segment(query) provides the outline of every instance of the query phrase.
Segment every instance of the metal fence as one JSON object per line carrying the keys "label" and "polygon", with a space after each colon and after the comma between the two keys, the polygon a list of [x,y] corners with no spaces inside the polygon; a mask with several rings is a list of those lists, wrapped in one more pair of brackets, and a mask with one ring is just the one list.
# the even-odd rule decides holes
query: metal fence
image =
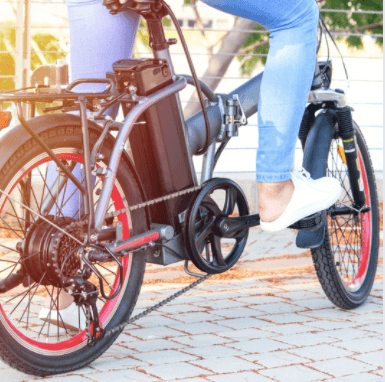
{"label": "metal fence", "polygon": [[[382,89],[383,85],[382,72],[382,55],[369,55],[362,56],[359,51],[352,51],[344,55],[348,68],[352,68],[350,75],[350,93],[353,87],[353,96],[350,103],[356,110],[355,117],[363,130],[369,145],[374,164],[375,170],[382,173],[383,142],[382,135],[383,127],[382,112],[383,108]],[[252,172],[255,161],[255,154],[257,147],[257,119],[252,116],[246,129],[247,133],[241,134],[240,138],[234,139],[226,150],[229,159],[226,165],[218,163],[219,171],[228,173],[240,171],[246,173]],[[22,31],[27,29],[31,32],[28,36],[29,40],[36,30],[52,30],[53,35],[58,30],[68,30],[68,25],[46,25],[35,23],[31,25],[31,19],[20,14],[15,14],[15,26],[19,37],[16,40],[16,75],[4,75],[0,74],[0,78],[15,78],[20,85],[24,76],[24,81],[29,68],[25,67],[30,65],[30,54],[36,52],[23,37]],[[12,1],[0,0],[0,4],[4,3],[11,4],[16,8],[21,5],[33,7],[40,4],[54,4],[64,6],[66,0],[22,0]],[[238,75],[231,74],[223,76],[217,92],[223,89],[234,89],[249,79]],[[366,11],[338,9],[321,9],[322,12],[376,14],[383,14],[383,11]],[[335,37],[359,36],[365,38],[369,35],[356,30],[352,32],[331,32]],[[345,80],[342,75],[342,70],[337,70],[333,83],[333,87],[340,87]],[[232,28],[203,28],[206,34],[228,32]],[[191,52],[192,57],[201,62],[208,60],[206,52]],[[250,164],[242,168],[228,165],[233,162],[230,158],[243,158],[242,162]],[[256,57],[263,57],[267,54],[237,53],[231,56]],[[185,33],[199,31],[199,28],[181,27]],[[176,51],[173,55],[177,64],[184,54]],[[38,53],[68,53],[67,49],[60,51],[41,51]],[[269,33],[265,31],[239,30],[245,33]],[[148,51],[140,50],[135,53],[143,56],[150,55]],[[338,57],[334,52],[331,57],[337,60],[333,65],[337,68]],[[197,8],[204,12],[205,4],[199,3]],[[175,33],[175,28],[166,28],[166,33]],[[383,34],[370,34],[372,38],[383,37]],[[190,96],[182,98],[182,103],[187,104]],[[297,161],[301,161],[300,148],[298,145],[298,152]],[[212,77],[206,77],[202,75],[200,79],[204,80]],[[8,52],[0,51],[0,54]]]}

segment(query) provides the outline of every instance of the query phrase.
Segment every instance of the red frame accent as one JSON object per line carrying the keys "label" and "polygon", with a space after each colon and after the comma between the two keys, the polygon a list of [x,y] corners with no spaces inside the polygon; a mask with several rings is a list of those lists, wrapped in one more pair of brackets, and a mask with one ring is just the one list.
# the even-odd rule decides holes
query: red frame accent
{"label": "red frame accent", "polygon": [[121,250],[132,248],[146,244],[154,240],[155,240],[159,239],[160,235],[158,232],[156,232],[145,236],[132,241],[132,242],[123,245],[119,247],[114,248],[112,252],[123,251]]}

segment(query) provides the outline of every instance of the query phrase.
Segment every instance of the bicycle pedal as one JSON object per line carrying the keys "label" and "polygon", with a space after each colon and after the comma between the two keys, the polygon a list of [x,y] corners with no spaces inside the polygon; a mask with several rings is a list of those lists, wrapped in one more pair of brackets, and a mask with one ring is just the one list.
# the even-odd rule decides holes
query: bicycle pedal
{"label": "bicycle pedal", "polygon": [[322,214],[323,213],[319,212],[304,218],[289,226],[289,228],[300,230],[311,231],[313,231],[317,229],[321,226],[322,222]]}

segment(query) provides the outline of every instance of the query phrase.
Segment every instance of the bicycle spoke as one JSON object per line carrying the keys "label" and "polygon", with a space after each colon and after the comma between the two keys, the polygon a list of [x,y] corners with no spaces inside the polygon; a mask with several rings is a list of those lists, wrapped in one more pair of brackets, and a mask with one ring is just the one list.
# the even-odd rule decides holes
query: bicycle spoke
{"label": "bicycle spoke", "polygon": [[66,193],[69,179],[67,176],[66,180],[63,191],[62,190],[62,194],[61,207],[60,205],[61,210],[63,210],[63,206],[64,200]]}
{"label": "bicycle spoke", "polygon": [[[60,293],[59,288],[57,288],[57,307],[61,306],[60,305],[59,297]],[[58,322],[56,326],[57,328],[57,338],[59,341],[59,324]],[[59,309],[57,309],[58,315],[59,313]]]}
{"label": "bicycle spoke", "polygon": [[51,301],[53,301],[53,306],[55,307],[59,318],[68,337],[69,335],[67,329],[60,313],[59,306],[59,301],[58,303],[59,296],[62,290],[62,288],[57,288],[59,293],[59,294],[56,300],[53,299],[53,290],[52,292],[52,296],[49,292],[48,288],[46,288],[47,291],[51,298]]}
{"label": "bicycle spoke", "polygon": [[[59,212],[64,218],[64,215],[60,209],[57,203],[57,198],[54,197],[50,189],[46,183],[46,179],[44,182],[44,190],[45,188],[46,187],[52,199],[53,200],[56,207],[59,211]],[[42,178],[43,178],[41,173],[39,167],[36,167],[36,168],[40,174]],[[56,217],[56,211],[55,213],[55,219]],[[59,175],[60,177],[60,172]],[[48,169],[48,166],[47,167]]]}
{"label": "bicycle spoke", "polygon": [[19,263],[11,260],[8,260],[0,259],[0,262],[5,262],[15,264],[17,265]]}
{"label": "bicycle spoke", "polygon": [[14,217],[24,221],[28,223],[32,222],[31,221],[20,217],[18,217],[8,212],[6,212],[6,214],[12,217]]}
{"label": "bicycle spoke", "polygon": [[15,252],[19,254],[19,253],[21,253],[16,250],[2,244],[0,244],[0,247],[4,248],[13,252]]}
{"label": "bicycle spoke", "polygon": [[[20,324],[21,321],[24,316],[25,313],[28,306],[27,321],[26,330],[28,330],[29,320],[30,308],[30,304],[32,300],[35,295],[37,290],[41,284],[41,283],[44,278],[46,274],[45,272],[44,274],[37,285],[36,286],[35,290],[33,293],[32,297],[29,296],[29,298],[28,304],[26,308],[24,310],[23,314],[19,320],[18,324]],[[29,295],[29,291],[28,294]]]}
{"label": "bicycle spoke", "polygon": [[19,263],[14,263],[14,265],[11,265],[6,268],[2,269],[0,272],[1,273],[13,267],[12,271],[11,271],[7,277],[11,274],[12,274],[14,270]]}
{"label": "bicycle spoke", "polygon": [[[1,303],[6,314],[10,319],[11,327],[20,335],[16,328],[31,341],[31,347],[44,348],[44,343],[55,344],[63,343],[63,349],[70,349],[87,340],[79,336],[73,343],[66,340],[76,337],[84,327],[84,317],[86,313],[83,306],[77,307],[74,311],[79,313],[79,318],[75,320],[74,328],[70,328],[63,318],[61,312],[58,308],[65,303],[64,289],[58,288],[47,281],[48,270],[44,264],[41,273],[28,280],[26,269],[20,267],[28,263],[30,272],[33,266],[31,259],[40,259],[42,252],[25,251],[16,249],[25,236],[30,235],[28,228],[44,221],[47,228],[62,232],[66,229],[65,224],[55,224],[54,220],[66,215],[69,219],[75,210],[82,220],[86,200],[76,186],[70,183],[71,179],[66,177],[62,174],[51,173],[51,162],[42,164],[36,161],[33,165],[25,164],[32,181],[25,181],[26,176],[11,185],[6,184],[6,189],[13,189],[10,196],[0,189],[0,196],[5,193],[5,206],[0,217],[0,230],[4,228],[3,237],[7,236],[7,240],[0,239],[0,281],[10,275],[16,283],[20,282],[14,290],[10,290],[1,296]],[[95,264],[100,273],[100,277],[108,296],[112,292],[120,275],[115,264],[102,262]],[[101,318],[101,325],[107,323],[115,315],[120,303],[115,307],[115,302],[107,301],[100,294],[97,298],[97,306],[98,310],[104,309],[105,313]],[[77,163],[76,174],[79,180],[85,185],[84,166],[72,158],[70,164]],[[102,181],[101,177],[93,177],[93,190],[95,197],[95,207],[99,201],[95,190],[101,189]],[[40,249],[51,238],[45,237],[36,237],[35,248]],[[116,197],[110,199],[108,207],[109,211],[115,211]],[[44,301],[46,301],[46,315],[42,317],[43,311],[39,310],[44,307]],[[74,238],[65,231],[65,235],[75,242]],[[77,239],[76,243],[83,246],[83,240]],[[22,268],[25,272],[25,277],[21,276]],[[47,352],[52,352],[49,346]],[[50,184],[55,180],[54,186]],[[125,207],[129,203],[124,202]],[[106,303],[109,308],[105,309]],[[121,199],[126,200],[123,195]],[[111,223],[115,224],[116,219]]]}
{"label": "bicycle spoke", "polygon": [[[15,265],[12,265],[8,267],[1,270],[0,269],[0,273],[1,273],[8,269],[12,267],[14,267],[14,268],[10,274],[11,274],[16,267],[17,265],[21,264],[26,260],[42,252],[40,251],[37,252],[31,255],[24,259],[20,259],[16,262],[10,261],[7,262],[11,262]],[[5,261],[7,261],[6,259]]]}
{"label": "bicycle spoke", "polygon": [[43,330],[45,325],[47,322],[48,320],[48,333],[46,341],[48,340],[49,334],[49,329],[51,316],[53,304],[52,305],[53,300],[48,288],[44,285],[45,288],[47,292],[51,298],[50,306],[49,310],[50,309],[48,314],[46,318],[45,316],[44,322],[39,332],[38,337],[39,338]]}
{"label": "bicycle spoke", "polygon": [[41,198],[40,207],[42,206],[45,194],[45,190],[46,182],[48,174],[48,163],[46,166],[45,176],[44,178],[39,170],[39,173],[43,181],[44,186],[43,187],[42,194]]}
{"label": "bicycle spoke", "polygon": [[12,314],[18,307],[24,299],[29,293],[29,291],[33,289],[35,287],[35,283],[26,291],[25,291],[19,295],[25,294],[24,295],[24,296],[17,304],[14,308],[9,315],[10,317]]}
{"label": "bicycle spoke", "polygon": [[[63,209],[75,194],[77,192],[79,192],[79,198],[81,193],[78,188],[76,188],[67,199],[63,205],[62,206]],[[84,184],[85,180],[86,179],[82,179],[81,184]]]}
{"label": "bicycle spoke", "polygon": [[18,263],[20,264],[36,255],[41,253],[41,251],[37,251],[39,252],[35,252],[34,254],[30,255],[25,258],[19,260]]}
{"label": "bicycle spoke", "polygon": [[[23,239],[23,237],[19,235],[16,231],[19,231],[20,233],[20,230],[16,230],[11,227],[0,215],[0,220],[10,228],[1,227],[0,225],[0,229],[10,230],[14,232],[16,236],[17,235],[20,239]],[[22,230],[21,232],[23,232]]]}
{"label": "bicycle spoke", "polygon": [[[354,282],[359,268],[360,268],[360,254],[362,246],[362,223],[360,231],[355,218],[353,214],[346,216],[339,216],[335,219],[331,219],[332,225],[330,233],[332,248],[334,248],[339,257],[340,271],[341,275],[346,282]],[[348,175],[346,170],[342,176],[340,171],[338,171],[333,168],[332,174],[338,173],[337,174],[345,192],[345,197],[343,198],[343,202],[339,201],[335,204],[353,208],[344,203],[345,199],[351,206],[353,203],[353,199],[349,192],[344,185]],[[360,219],[362,221],[362,214]]]}
{"label": "bicycle spoke", "polygon": [[[21,223],[20,219],[17,215],[16,209],[15,208],[11,200],[9,198],[8,201],[9,201],[14,212],[16,216],[15,216],[18,222],[20,227],[23,232],[23,233],[25,237],[25,233],[26,233]],[[25,221],[27,220],[20,218]],[[12,214],[7,213],[10,215]]]}
{"label": "bicycle spoke", "polygon": [[39,205],[37,198],[35,194],[34,189],[35,188],[31,187],[32,195],[36,204],[37,208],[39,212],[40,215],[41,213],[41,205]]}

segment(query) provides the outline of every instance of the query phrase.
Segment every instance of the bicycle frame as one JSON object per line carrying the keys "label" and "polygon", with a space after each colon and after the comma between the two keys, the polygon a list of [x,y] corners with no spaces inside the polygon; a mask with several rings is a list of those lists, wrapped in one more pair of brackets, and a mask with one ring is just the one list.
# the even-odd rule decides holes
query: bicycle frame
{"label": "bicycle frame", "polygon": [[[152,50],[155,58],[168,61],[174,82],[151,95],[146,97],[137,97],[133,94],[122,97],[114,102],[133,102],[137,104],[129,111],[120,127],[105,176],[99,201],[95,211],[93,211],[89,139],[87,125],[86,103],[91,100],[98,99],[105,99],[115,94],[115,84],[110,84],[112,89],[107,93],[65,93],[44,95],[40,94],[26,94],[0,95],[0,101],[27,102],[63,100],[75,100],[79,103],[84,147],[86,185],[85,189],[67,168],[60,161],[52,151],[48,149],[34,132],[28,128],[28,124],[22,116],[19,108],[19,119],[22,124],[52,158],[60,168],[78,187],[86,198],[85,208],[89,216],[89,235],[102,229],[121,156],[128,138],[134,125],[147,109],[170,95],[176,95],[179,119],[182,123],[186,149],[189,154],[185,160],[189,162],[195,185],[198,183],[193,165],[192,158],[204,145],[206,137],[204,126],[203,112],[199,112],[185,122],[178,93],[187,86],[186,78],[175,74],[169,49],[169,43],[165,40],[163,26],[161,19],[157,19],[148,24]],[[215,164],[222,151],[216,151],[216,143],[224,140],[219,138],[225,123],[224,102],[235,98],[239,100],[245,118],[249,117],[258,111],[259,95],[263,72],[227,95],[217,95],[217,102],[210,102],[207,109],[210,124],[209,135],[209,146],[204,156],[201,181],[202,183],[212,178]],[[341,92],[326,88],[320,88],[312,91],[309,96],[309,102],[321,105],[326,102],[332,102],[338,110],[348,107],[345,95]],[[102,82],[109,83],[110,80],[99,79],[95,80],[77,80],[66,89],[70,90],[79,83],[90,82]],[[46,200],[45,204],[50,205],[52,201]],[[212,100],[212,93],[208,98]]]}

